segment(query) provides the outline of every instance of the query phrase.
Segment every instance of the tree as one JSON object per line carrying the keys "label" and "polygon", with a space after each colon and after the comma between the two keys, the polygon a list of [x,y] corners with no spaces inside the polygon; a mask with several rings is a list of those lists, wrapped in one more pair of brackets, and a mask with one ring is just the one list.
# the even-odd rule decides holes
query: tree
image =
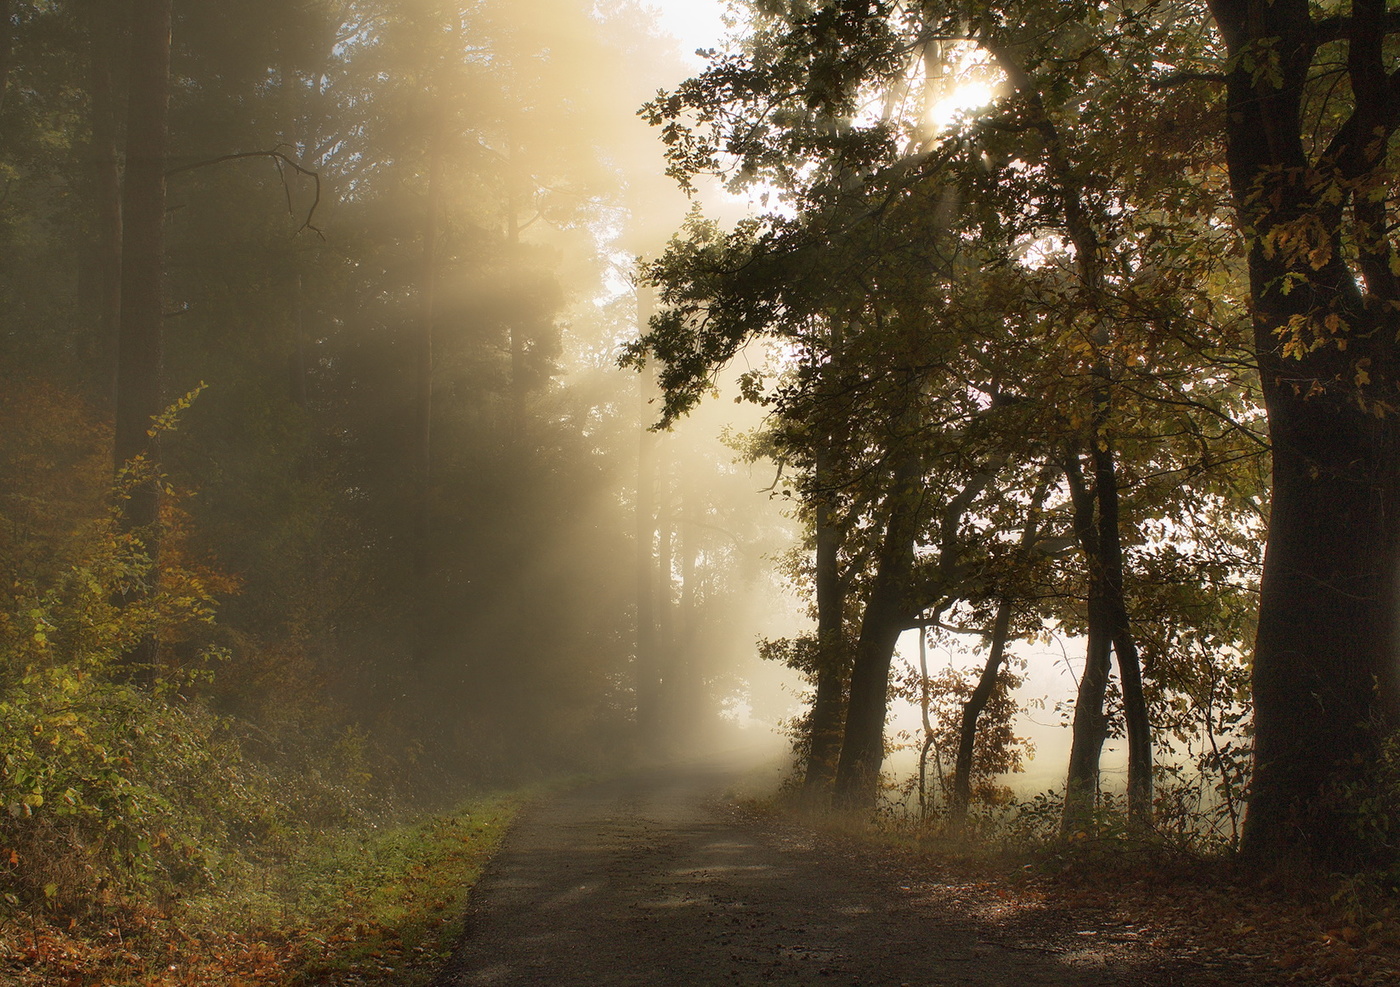
{"label": "tree", "polygon": [[[1080,617],[1093,642],[1081,702],[1067,828],[1082,828],[1095,799],[1111,655],[1118,654],[1132,756],[1131,803],[1136,820],[1150,817],[1152,762],[1147,696],[1127,602],[1133,593],[1126,569],[1150,512],[1171,511],[1159,489],[1152,500],[1137,495],[1147,476],[1211,470],[1234,461],[1216,447],[1231,443],[1250,394],[1229,371],[1240,359],[1225,310],[1230,271],[1182,258],[1195,239],[1218,245],[1210,183],[1199,189],[1181,180],[1184,168],[1208,169],[1209,160],[1196,133],[1160,148],[1177,170],[1146,160],[1129,143],[1199,123],[1200,107],[1159,81],[1158,58],[1194,44],[1162,20],[1082,6],[1043,11],[1033,4],[970,18],[960,8],[857,3],[763,11],[743,48],[715,58],[706,73],[647,105],[683,183],[706,171],[724,174],[736,188],[760,185],[798,218],[769,214],[724,236],[691,232],[652,273],[675,289],[643,347],[662,359],[670,411],[681,411],[755,332],[798,341],[813,381],[832,370],[813,343],[812,325],[851,325],[874,340],[850,360],[868,373],[918,371],[936,426],[921,426],[907,456],[939,456],[921,445],[962,414],[970,391],[983,403],[1017,402],[1021,444],[962,448],[969,477],[1000,454],[1020,463],[1044,455],[1061,465],[1076,517],[1087,602]],[[858,658],[846,728],[850,791],[873,792],[875,693],[889,632],[874,633],[878,615],[867,609],[869,682]],[[932,551],[940,538],[926,522],[918,522],[872,555],[863,605],[898,592],[908,607],[939,602],[893,573],[914,568],[900,546],[908,533],[916,554]],[[1008,82],[1008,94],[958,127],[932,134],[926,122],[949,76],[959,71]],[[887,504],[878,531],[899,517],[893,445],[871,440],[870,419],[899,420],[900,403],[849,404],[847,412],[869,416],[861,436],[885,453],[870,502]],[[772,406],[813,421],[813,405],[779,390]],[[1125,121],[1122,107],[1130,100],[1144,101]]]}
{"label": "tree", "polygon": [[1356,0],[1348,14],[1320,14],[1302,0],[1212,0],[1210,8],[1227,50],[1226,158],[1239,226],[1247,243],[1253,332],[1273,451],[1273,489],[1254,658],[1255,768],[1242,849],[1261,863],[1296,853],[1328,865],[1344,864],[1370,852],[1347,822],[1347,788],[1356,784],[1400,714],[1400,614],[1396,613],[1400,571],[1400,435],[1396,396],[1400,325],[1400,273],[1390,216],[1397,162],[1396,128],[1400,121],[1400,77],[1389,40],[1400,27],[1382,0]]}
{"label": "tree", "polygon": [[[164,407],[162,393],[164,296],[163,292],[171,18],[171,0],[137,0],[132,7],[125,170],[122,191],[122,256],[117,361],[114,455],[118,470],[139,459],[153,465],[155,455],[153,421]],[[152,474],[128,493],[121,518],[126,531],[140,531],[151,560],[159,560],[158,481]],[[149,678],[155,658],[155,638],[148,638],[127,657],[138,677]]]}

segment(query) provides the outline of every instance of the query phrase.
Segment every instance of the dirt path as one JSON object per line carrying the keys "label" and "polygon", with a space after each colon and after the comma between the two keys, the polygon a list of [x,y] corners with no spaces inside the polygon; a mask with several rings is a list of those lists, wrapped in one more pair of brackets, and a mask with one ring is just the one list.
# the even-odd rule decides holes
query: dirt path
{"label": "dirt path", "polygon": [[490,985],[653,985],[788,984],[1052,987],[1112,985],[1157,986],[1241,982],[1228,971],[1176,966],[1150,944],[1143,930],[1120,924],[1105,928],[1029,906],[992,887],[919,878],[876,853],[748,818],[723,796],[734,774],[715,768],[643,774],[584,787],[540,803],[520,820],[475,892],[466,938],[438,987]]}

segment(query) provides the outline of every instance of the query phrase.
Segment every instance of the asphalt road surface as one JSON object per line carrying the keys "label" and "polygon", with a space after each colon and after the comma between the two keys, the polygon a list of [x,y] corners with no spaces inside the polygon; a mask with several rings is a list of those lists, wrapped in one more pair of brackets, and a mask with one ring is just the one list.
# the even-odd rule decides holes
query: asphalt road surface
{"label": "asphalt road surface", "polygon": [[725,792],[736,776],[732,768],[690,768],[644,773],[583,787],[546,799],[523,814],[474,892],[465,938],[437,987],[524,985],[878,985],[1046,987],[1159,986],[1232,982],[1174,965],[1131,927],[1085,928],[1066,917],[1023,906],[1000,892],[915,877],[874,853],[740,812]]}

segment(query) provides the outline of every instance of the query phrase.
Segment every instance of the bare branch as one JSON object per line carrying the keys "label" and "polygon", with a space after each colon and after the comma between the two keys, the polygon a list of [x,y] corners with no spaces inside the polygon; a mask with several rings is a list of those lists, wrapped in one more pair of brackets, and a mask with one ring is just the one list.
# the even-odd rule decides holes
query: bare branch
{"label": "bare branch", "polygon": [[319,173],[306,168],[283,152],[280,147],[267,150],[234,152],[168,169],[165,173],[166,179],[179,174],[233,161],[254,158],[267,158],[272,160],[279,173],[286,197],[289,213],[295,217],[290,188],[287,182],[284,168],[289,168],[300,175],[312,178],[315,184],[315,195],[300,225],[293,235],[309,229],[324,240],[324,232],[312,222],[321,198],[321,182]]}

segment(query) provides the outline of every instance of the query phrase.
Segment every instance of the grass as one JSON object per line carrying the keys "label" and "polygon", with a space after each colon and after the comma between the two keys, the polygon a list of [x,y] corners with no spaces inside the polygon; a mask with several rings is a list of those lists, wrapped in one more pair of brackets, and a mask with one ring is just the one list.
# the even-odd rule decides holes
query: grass
{"label": "grass", "polygon": [[26,915],[0,920],[0,982],[20,987],[344,987],[424,987],[436,977],[461,933],[468,895],[523,800],[519,793],[475,799],[457,809],[398,824],[310,836],[282,864],[243,876],[222,893],[175,902],[163,910],[112,902],[100,922],[66,922],[58,915]]}

